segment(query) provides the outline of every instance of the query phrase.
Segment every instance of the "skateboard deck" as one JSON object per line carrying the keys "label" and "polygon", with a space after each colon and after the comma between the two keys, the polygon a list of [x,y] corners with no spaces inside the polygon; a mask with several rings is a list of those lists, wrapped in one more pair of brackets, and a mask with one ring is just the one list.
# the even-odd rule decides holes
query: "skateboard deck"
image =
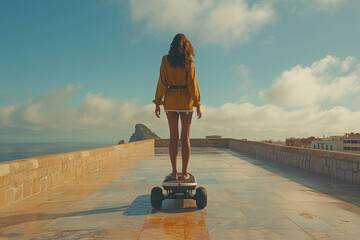
{"label": "skateboard deck", "polygon": [[190,177],[187,179],[182,179],[182,174],[178,174],[178,179],[174,179],[169,176],[171,175],[166,176],[165,180],[163,181],[162,185],[165,190],[176,191],[180,191],[178,192],[184,191],[193,190],[196,188],[197,184],[195,177],[191,174],[189,172]]}
{"label": "skateboard deck", "polygon": [[[166,192],[165,195],[160,187],[154,187],[151,191],[151,197],[150,195],[151,205],[155,208],[160,208],[163,200],[170,199],[191,199],[196,201],[196,204],[199,209],[203,209],[207,204],[207,193],[204,187],[197,187],[197,183],[195,178],[191,173],[188,179],[182,179],[182,175],[178,173],[178,179],[173,179],[170,175],[166,176],[162,184],[163,187]],[[196,193],[194,194],[193,192],[196,188]]]}

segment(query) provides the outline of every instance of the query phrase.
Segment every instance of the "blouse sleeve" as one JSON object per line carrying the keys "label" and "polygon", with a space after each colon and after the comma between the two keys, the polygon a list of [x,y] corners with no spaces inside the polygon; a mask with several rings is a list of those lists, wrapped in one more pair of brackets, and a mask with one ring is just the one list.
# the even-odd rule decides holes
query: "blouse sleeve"
{"label": "blouse sleeve", "polygon": [[193,106],[196,107],[200,106],[201,105],[200,100],[200,93],[196,75],[195,70],[194,64],[192,62],[191,67],[191,68],[188,74],[187,79],[187,84],[190,95],[194,102]]}
{"label": "blouse sleeve", "polygon": [[155,99],[153,101],[154,104],[162,105],[164,104],[163,100],[162,100],[168,88],[167,85],[165,78],[164,66],[163,59],[161,65],[160,69],[160,73],[159,78],[155,95]]}

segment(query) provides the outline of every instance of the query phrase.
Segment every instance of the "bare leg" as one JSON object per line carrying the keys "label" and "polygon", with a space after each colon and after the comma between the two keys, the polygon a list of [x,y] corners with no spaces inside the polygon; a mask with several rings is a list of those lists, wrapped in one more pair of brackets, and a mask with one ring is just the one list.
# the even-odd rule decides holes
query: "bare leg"
{"label": "bare leg", "polygon": [[189,114],[182,112],[180,114],[182,128],[181,131],[182,153],[182,177],[187,180],[190,176],[187,172],[191,149],[189,137],[190,133],[190,128],[192,117],[192,112],[188,113]]}
{"label": "bare leg", "polygon": [[179,137],[178,126],[179,113],[175,112],[167,112],[168,124],[169,124],[170,136],[169,153],[172,166],[172,170],[171,177],[173,178],[177,178],[177,165],[178,145],[178,141]]}

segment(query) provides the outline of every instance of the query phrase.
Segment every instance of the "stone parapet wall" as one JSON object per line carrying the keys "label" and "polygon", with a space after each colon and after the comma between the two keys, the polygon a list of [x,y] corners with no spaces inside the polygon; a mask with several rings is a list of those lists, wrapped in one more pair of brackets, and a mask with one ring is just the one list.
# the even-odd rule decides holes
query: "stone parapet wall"
{"label": "stone parapet wall", "polygon": [[[123,160],[138,157],[152,156],[154,153],[154,147],[169,147],[169,139],[153,139],[113,146],[45,156],[31,158],[0,163],[0,209],[13,203],[47,190],[52,187],[61,185],[105,168],[122,166]],[[360,184],[360,154],[348,153],[314,149],[304,149],[251,141],[227,138],[209,139],[194,138],[190,139],[192,147],[215,147],[226,148],[263,158],[263,159],[285,164],[304,169],[310,172],[326,175],[333,178],[357,184]],[[181,140],[178,145],[181,146]]]}
{"label": "stone parapet wall", "polygon": [[121,166],[122,160],[127,159],[146,156],[150,156],[154,155],[154,139],[112,146],[66,153],[36,157],[0,163],[0,209],[11,204],[44,191],[52,187],[61,185],[105,168]]}
{"label": "stone parapet wall", "polygon": [[[331,151],[318,149],[310,149],[291,147],[261,142],[252,141],[227,138],[208,139],[202,138],[194,138],[190,140],[192,147],[219,147],[226,148],[262,158],[268,160],[304,169],[311,172],[328,176],[340,180],[357,184],[360,184],[360,154],[356,154],[352,153]],[[169,147],[169,139],[155,139],[155,147]],[[181,142],[179,139],[179,146],[181,146]]]}
{"label": "stone parapet wall", "polygon": [[[229,146],[229,138],[216,138],[212,139],[198,138],[191,138],[190,141],[191,146],[194,147],[215,147],[228,148]],[[169,145],[170,140],[168,139],[160,138],[162,139],[155,139],[155,147],[168,147]],[[179,138],[178,146],[181,147],[181,141]]]}
{"label": "stone parapet wall", "polygon": [[343,152],[339,152],[316,149],[307,149],[291,147],[266,143],[242,140],[234,139],[229,139],[229,149],[245,153],[266,159],[272,161],[289,165],[307,170],[311,172],[320,174],[351,183],[360,184],[360,154],[356,154]]}

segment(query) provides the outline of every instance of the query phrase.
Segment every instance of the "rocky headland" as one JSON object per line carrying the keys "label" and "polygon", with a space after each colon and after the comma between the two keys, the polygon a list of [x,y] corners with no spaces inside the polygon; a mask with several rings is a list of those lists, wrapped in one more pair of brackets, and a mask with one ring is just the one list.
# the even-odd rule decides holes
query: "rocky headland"
{"label": "rocky headland", "polygon": [[130,142],[140,141],[143,140],[150,139],[161,138],[153,132],[147,127],[143,124],[139,123],[140,124],[136,124],[135,128],[135,132],[132,135],[129,141]]}

